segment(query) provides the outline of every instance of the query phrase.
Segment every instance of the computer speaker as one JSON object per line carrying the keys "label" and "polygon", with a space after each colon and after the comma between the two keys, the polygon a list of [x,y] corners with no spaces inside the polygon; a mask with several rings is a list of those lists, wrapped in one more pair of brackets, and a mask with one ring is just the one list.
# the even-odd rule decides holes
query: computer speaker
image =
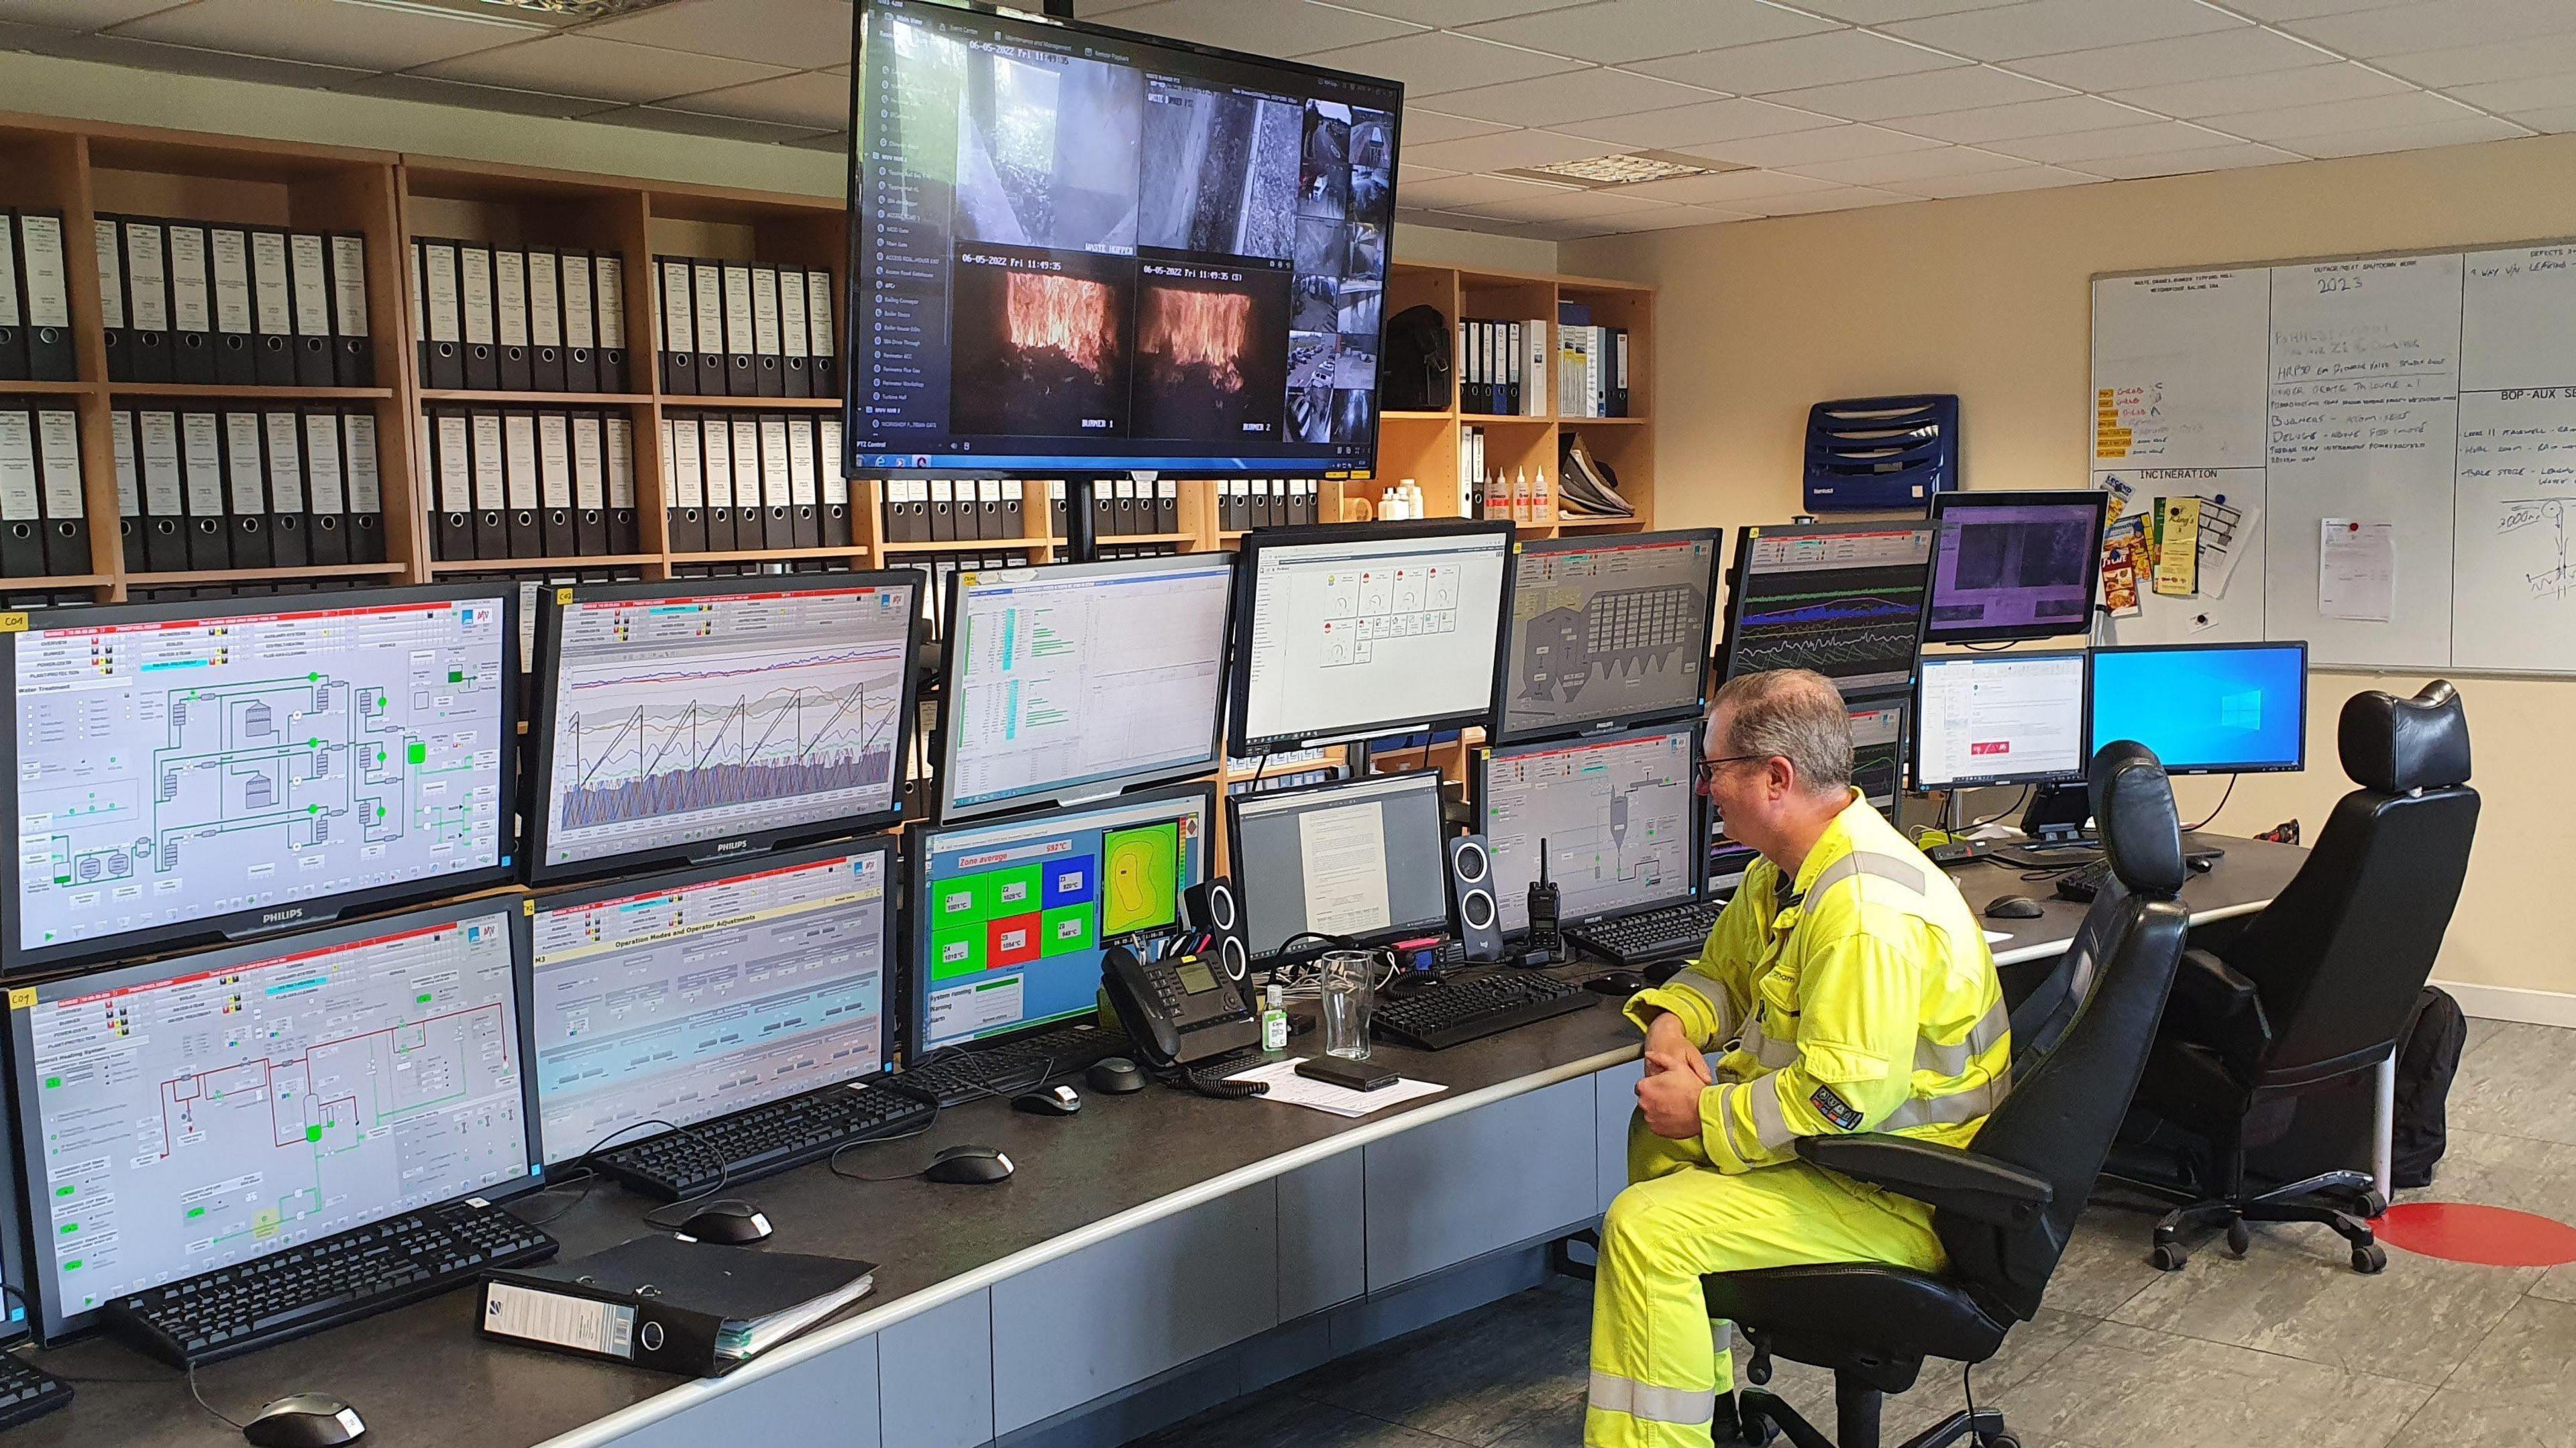
{"label": "computer speaker", "polygon": [[1504,956],[1504,944],[1499,919],[1489,850],[1483,835],[1470,834],[1449,838],[1446,847],[1450,881],[1452,922],[1467,962],[1484,964],[1498,963]]}
{"label": "computer speaker", "polygon": [[1229,879],[1215,877],[1184,889],[1181,900],[1183,923],[1188,930],[1212,937],[1211,953],[1220,961],[1228,979],[1240,985],[1248,975],[1248,947],[1243,930],[1240,901]]}

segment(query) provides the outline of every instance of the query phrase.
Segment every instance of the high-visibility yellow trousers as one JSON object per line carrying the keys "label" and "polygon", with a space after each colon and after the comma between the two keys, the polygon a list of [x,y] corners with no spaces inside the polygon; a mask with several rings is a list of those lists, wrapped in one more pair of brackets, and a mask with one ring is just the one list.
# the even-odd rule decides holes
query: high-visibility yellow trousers
{"label": "high-visibility yellow trousers", "polygon": [[1629,1186],[1612,1201],[1600,1232],[1584,1442],[1588,1448],[1708,1448],[1717,1395],[1733,1389],[1724,1326],[1710,1323],[1699,1278],[1706,1273],[1849,1261],[1883,1262],[1933,1273],[1944,1270],[1947,1259],[1930,1226],[1930,1208],[1796,1161],[1729,1176],[1713,1169],[1699,1143],[1657,1137],[1636,1117],[1630,1122]]}

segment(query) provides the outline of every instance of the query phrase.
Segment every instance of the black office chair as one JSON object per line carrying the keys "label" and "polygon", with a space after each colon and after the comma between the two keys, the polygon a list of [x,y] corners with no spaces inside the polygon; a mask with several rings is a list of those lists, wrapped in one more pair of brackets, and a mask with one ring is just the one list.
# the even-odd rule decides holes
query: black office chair
{"label": "black office chair", "polygon": [[[2089,992],[2106,955],[2110,936],[2128,916],[2120,907],[2129,890],[2115,875],[2101,885],[2065,951],[2027,995],[2011,1004],[2011,1047],[2016,1063],[2034,1051],[2052,1050]],[[2100,798],[2110,774],[2136,757],[2128,751],[2106,748],[2097,753],[2087,768],[2087,800]],[[2006,986],[2008,998],[2013,984],[2008,976]]]}
{"label": "black office chair", "polygon": [[2306,1222],[2329,1226],[2348,1241],[2355,1270],[2375,1274],[2387,1261],[2366,1220],[2386,1210],[2368,1173],[2339,1170],[2255,1194],[2244,1186],[2246,1150],[2280,1139],[2291,1127],[2299,1098],[2349,1083],[2388,1059],[2433,966],[2465,875],[2479,809],[2464,710],[2452,685],[2438,680],[2409,700],[2372,690],[2349,699],[2339,721],[2339,751],[2345,771],[2360,787],[2339,800],[2296,878],[2220,951],[2189,951],[2139,1089],[2138,1104],[2154,1117],[2208,1141],[2210,1159],[2185,1191],[2123,1177],[2123,1184],[2177,1206],[2154,1227],[2151,1257],[2158,1268],[2178,1271],[2188,1259],[2181,1235],[2197,1227],[2223,1223],[2230,1249],[2240,1255],[2250,1246],[2249,1222]]}
{"label": "black office chair", "polygon": [[[2107,746],[2090,779],[2094,817],[2123,893],[2107,905],[2091,985],[2054,1041],[2017,1058],[2014,1087],[1965,1150],[1879,1133],[1799,1139],[1802,1159],[1934,1206],[1932,1224],[1951,1261],[1941,1276],[1875,1263],[1846,1263],[1713,1274],[1702,1278],[1709,1314],[1735,1323],[1755,1349],[1747,1377],[1766,1383],[1774,1355],[1832,1369],[1836,1381],[1837,1439],[1830,1442],[1773,1394],[1749,1388],[1737,1401],[1746,1441],[1760,1441],[1774,1425],[1802,1448],[1877,1448],[1883,1395],[1911,1388],[1926,1356],[1979,1363],[1996,1353],[2012,1325],[2033,1317],[2126,1110],[2187,937],[2189,916],[2176,898],[2186,875],[2171,788],[2151,752],[2126,741]],[[1956,1412],[1904,1448],[1942,1448],[1972,1436],[1984,1448],[2017,1448],[1997,1411]]]}

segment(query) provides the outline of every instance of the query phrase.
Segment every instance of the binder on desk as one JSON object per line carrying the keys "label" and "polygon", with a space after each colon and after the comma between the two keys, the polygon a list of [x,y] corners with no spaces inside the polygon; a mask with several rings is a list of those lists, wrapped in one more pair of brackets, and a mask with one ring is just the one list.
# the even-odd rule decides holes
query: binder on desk
{"label": "binder on desk", "polygon": [[188,566],[187,526],[178,418],[174,410],[146,409],[136,413],[141,469],[146,571],[156,573],[185,571]]}
{"label": "binder on desk", "polygon": [[608,549],[612,554],[631,555],[641,552],[640,527],[631,418],[611,412],[602,418],[608,515]]}
{"label": "binder on desk", "polygon": [[[328,238],[318,233],[298,232],[289,236],[295,339],[295,384],[305,387],[333,387],[335,368]],[[488,296],[489,251],[475,248],[484,259],[486,292]]]}
{"label": "binder on desk", "polygon": [[781,319],[777,268],[755,265],[750,270],[756,396],[780,397],[785,395],[784,357],[781,334]]}
{"label": "binder on desk", "polygon": [[782,395],[792,398],[814,397],[811,361],[811,341],[806,289],[802,272],[794,268],[776,272],[779,326],[782,349]]}
{"label": "binder on desk", "polygon": [[567,390],[560,258],[555,252],[533,247],[526,252],[532,383],[535,390],[557,392]]}
{"label": "binder on desk", "polygon": [[474,558],[501,559],[513,556],[508,524],[510,515],[501,416],[497,411],[479,409],[468,414],[474,545]]}
{"label": "binder on desk", "polygon": [[832,273],[825,270],[813,270],[806,274],[808,293],[809,348],[813,378],[812,394],[817,397],[835,397],[840,395],[836,359],[839,349],[838,334],[834,326]]}
{"label": "binder on desk", "polygon": [[363,234],[335,233],[328,237],[332,301],[333,381],[340,387],[372,387],[375,383],[366,275],[366,254]]}
{"label": "binder on desk", "polygon": [[1162,534],[1173,534],[1179,531],[1177,479],[1161,478],[1155,482],[1155,520],[1151,531]]}
{"label": "binder on desk", "polygon": [[122,218],[101,212],[93,220],[95,268],[99,281],[108,380],[120,382],[132,380],[132,343],[125,283]]}
{"label": "binder on desk", "polygon": [[221,430],[218,415],[212,411],[188,411],[181,413],[181,462],[186,510],[187,568],[194,571],[230,567]]}
{"label": "binder on desk", "polygon": [[690,262],[694,303],[695,369],[698,395],[726,396],[730,388],[725,349],[725,302],[720,265],[711,259],[694,259]]}
{"label": "binder on desk", "polygon": [[41,496],[33,414],[28,408],[14,403],[0,406],[0,577],[37,577],[46,573]]}
{"label": "binder on desk", "polygon": [[295,369],[291,287],[286,239],[283,232],[253,228],[249,233],[253,345],[252,369],[256,383],[263,386],[289,386],[295,383]]}
{"label": "binder on desk", "polygon": [[560,281],[563,309],[565,390],[578,393],[595,393],[601,391],[597,361],[597,301],[594,287],[592,257],[587,252],[568,249],[560,253]]}
{"label": "binder on desk", "polygon": [[960,536],[955,515],[955,483],[948,479],[931,479],[927,481],[928,496],[929,540],[939,542],[953,541]]}
{"label": "binder on desk", "polygon": [[479,1322],[483,1336],[692,1377],[717,1377],[868,1293],[876,1266],[868,1262],[773,1252],[750,1254],[658,1234],[567,1262],[492,1273],[484,1282]]}
{"label": "binder on desk", "polygon": [[325,419],[342,437],[345,448],[344,472],[350,533],[349,546],[350,562],[376,565],[388,561],[388,544],[384,520],[381,465],[375,414],[362,408],[337,414],[323,413]]}
{"label": "binder on desk", "polygon": [[571,417],[576,552],[590,557],[610,553],[608,530],[604,462],[604,448],[600,416],[594,412],[575,412]]}
{"label": "binder on desk", "polygon": [[272,412],[268,424],[268,441],[273,467],[272,492],[283,475],[299,472],[303,480],[307,515],[306,542],[312,566],[341,566],[357,561],[341,435],[341,418],[328,408]]}
{"label": "binder on desk", "polygon": [[146,571],[145,528],[142,511],[139,448],[134,413],[121,408],[110,414],[111,439],[116,493],[118,502],[118,528],[123,572],[133,574]]}
{"label": "binder on desk", "polygon": [[529,322],[527,256],[523,251],[505,248],[494,251],[495,343],[500,389],[521,392],[532,390],[532,363]]}
{"label": "binder on desk", "polygon": [[[500,383],[492,254],[486,247],[463,244],[458,251],[464,386],[472,390],[498,390]],[[301,287],[299,278],[299,316],[301,311]]]}
{"label": "binder on desk", "polygon": [[426,386],[435,389],[460,389],[465,386],[458,270],[458,247],[454,242],[431,240],[423,243],[423,268],[428,344],[423,375]]}
{"label": "binder on desk", "polygon": [[629,390],[629,350],[624,326],[625,308],[622,254],[602,253],[593,258],[595,349],[598,391],[620,394]]}
{"label": "binder on desk", "polygon": [[434,484],[432,531],[434,558],[440,561],[470,560],[477,556],[469,417],[460,409],[434,409],[426,417]]}
{"label": "binder on desk", "polygon": [[23,280],[24,328],[28,374],[33,380],[69,382],[79,379],[73,339],[63,218],[59,211],[23,211],[18,214],[18,258]]}
{"label": "binder on desk", "polygon": [[849,482],[842,470],[838,446],[840,440],[838,419],[810,419],[814,426],[814,447],[821,511],[821,540],[824,546],[839,547],[855,544],[855,531]]}
{"label": "binder on desk", "polygon": [[93,572],[80,460],[78,414],[70,407],[38,407],[34,417],[44,517],[46,572],[57,577],[84,575]]}
{"label": "binder on desk", "polygon": [[[315,558],[312,551],[313,536],[308,513],[302,461],[301,415],[290,409],[272,409],[260,415],[270,522],[268,541],[277,567],[306,567],[318,562],[345,563],[345,549],[328,560]],[[342,537],[335,525],[332,536],[337,543]]]}
{"label": "binder on desk", "polygon": [[751,413],[730,414],[730,428],[735,511],[735,549],[752,550],[766,548],[765,491],[759,452],[759,432],[757,418]]}
{"label": "binder on desk", "polygon": [[556,410],[536,414],[541,516],[545,557],[572,557],[579,551],[572,474],[569,416]]}
{"label": "binder on desk", "polygon": [[777,414],[762,414],[757,420],[758,446],[760,451],[764,521],[762,547],[775,550],[801,546],[796,536],[793,474],[788,453],[786,418]]}
{"label": "binder on desk", "polygon": [[1000,478],[977,480],[978,527],[977,536],[987,540],[1013,539],[1020,535],[1012,528],[1004,505],[1005,483]]}
{"label": "binder on desk", "polygon": [[733,397],[754,397],[759,395],[755,361],[750,268],[743,263],[720,263],[727,384],[724,390]]}
{"label": "binder on desk", "polygon": [[257,413],[230,410],[223,415],[225,466],[230,505],[228,521],[231,567],[259,568],[275,566],[261,419]]}
{"label": "binder on desk", "polygon": [[661,329],[660,343],[661,391],[676,395],[694,395],[698,390],[694,345],[695,315],[690,266],[686,259],[664,256],[657,259]]}
{"label": "binder on desk", "polygon": [[159,222],[142,218],[124,218],[121,222],[124,240],[129,337],[132,344],[128,380],[150,383],[172,381],[172,347],[169,329],[169,292],[166,232]]}
{"label": "binder on desk", "polygon": [[167,226],[171,289],[174,356],[172,380],[182,384],[213,385],[221,381],[216,367],[208,261],[208,229],[200,224],[173,221]]}
{"label": "binder on desk", "polygon": [[667,493],[666,526],[669,550],[675,553],[707,551],[706,499],[699,421],[694,413],[673,418],[665,417],[665,462],[670,481]]}

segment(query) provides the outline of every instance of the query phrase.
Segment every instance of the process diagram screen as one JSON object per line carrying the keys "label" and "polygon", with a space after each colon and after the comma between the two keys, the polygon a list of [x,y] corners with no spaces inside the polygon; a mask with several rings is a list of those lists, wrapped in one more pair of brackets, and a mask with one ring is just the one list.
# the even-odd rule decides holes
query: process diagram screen
{"label": "process diagram screen", "polygon": [[1274,546],[1259,551],[1253,593],[1243,735],[1253,744],[1348,737],[1390,724],[1476,716],[1491,706],[1509,540],[1499,531],[1455,536]]}
{"label": "process diagram screen", "polygon": [[1692,856],[1700,841],[1693,829],[1694,720],[1667,727],[1578,742],[1497,750],[1485,764],[1484,816],[1500,918],[1506,934],[1527,929],[1529,887],[1537,878],[1541,843],[1545,844],[1549,878],[1560,890],[1560,919],[1570,922],[1687,899],[1692,891]]}

